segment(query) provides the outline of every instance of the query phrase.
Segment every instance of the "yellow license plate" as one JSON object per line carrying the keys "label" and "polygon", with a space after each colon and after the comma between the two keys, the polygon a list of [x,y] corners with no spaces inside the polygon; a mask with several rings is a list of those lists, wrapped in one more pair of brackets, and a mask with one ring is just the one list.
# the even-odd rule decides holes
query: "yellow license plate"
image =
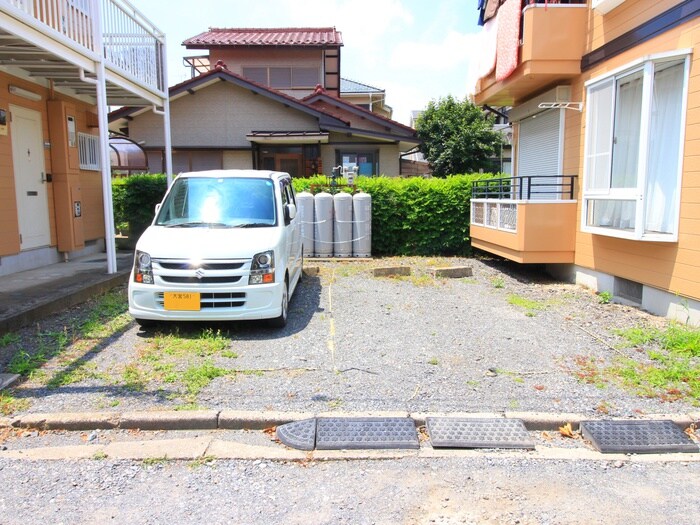
{"label": "yellow license plate", "polygon": [[194,311],[200,310],[200,293],[196,292],[164,292],[164,308],[167,310]]}

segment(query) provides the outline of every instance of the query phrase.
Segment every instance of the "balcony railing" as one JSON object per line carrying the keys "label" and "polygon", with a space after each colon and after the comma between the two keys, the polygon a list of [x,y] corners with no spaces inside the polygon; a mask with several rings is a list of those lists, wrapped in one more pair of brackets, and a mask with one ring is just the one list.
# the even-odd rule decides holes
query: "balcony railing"
{"label": "balcony railing", "polygon": [[477,180],[472,183],[472,199],[527,200],[568,199],[573,200],[574,196],[576,175],[558,175],[554,176],[527,176]]}
{"label": "balcony railing", "polygon": [[571,263],[574,259],[577,207],[577,203],[574,199],[576,175],[515,177],[474,181],[472,189],[470,238],[473,247],[522,263]]}
{"label": "balcony railing", "polygon": [[[160,92],[166,89],[163,64],[165,39],[164,35],[133,6],[127,0],[0,0],[0,3],[8,4],[23,17],[32,19],[42,33],[59,41],[67,40],[90,53],[97,53],[102,49],[106,65],[121,71],[142,84]],[[96,35],[95,18],[101,14],[102,34]]]}

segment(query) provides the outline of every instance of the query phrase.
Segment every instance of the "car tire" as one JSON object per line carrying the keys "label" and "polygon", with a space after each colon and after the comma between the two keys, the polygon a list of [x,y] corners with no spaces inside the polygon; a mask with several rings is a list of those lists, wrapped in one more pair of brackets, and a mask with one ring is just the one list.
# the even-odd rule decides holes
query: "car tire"
{"label": "car tire", "polygon": [[283,328],[286,326],[288,318],[288,306],[289,300],[288,291],[289,287],[287,278],[285,280],[281,305],[282,309],[280,316],[276,318],[270,320],[270,325],[274,328]]}

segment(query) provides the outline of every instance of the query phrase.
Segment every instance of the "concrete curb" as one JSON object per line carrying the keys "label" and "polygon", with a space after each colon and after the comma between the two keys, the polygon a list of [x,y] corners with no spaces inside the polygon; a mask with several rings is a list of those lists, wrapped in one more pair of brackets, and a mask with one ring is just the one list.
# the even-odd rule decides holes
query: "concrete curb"
{"label": "concrete curb", "polygon": [[[313,413],[271,411],[263,412],[224,410],[220,411],[165,411],[70,413],[30,414],[0,419],[0,428],[19,428],[28,429],[82,431],[100,429],[181,430],[212,430],[217,429],[240,430],[261,430],[291,422],[318,417],[409,417],[413,419],[417,427],[424,426],[427,417],[492,418],[521,419],[529,431],[555,431],[567,423],[571,424],[573,430],[578,430],[581,421],[598,419],[617,420],[628,420],[632,418],[598,418],[571,413],[505,412],[477,413],[410,413],[402,411],[386,412],[335,412]],[[683,430],[699,423],[699,414],[651,414],[632,419],[637,420],[670,420]]]}
{"label": "concrete curb", "polygon": [[30,305],[25,310],[14,313],[6,317],[0,318],[0,334],[12,331],[37,321],[62,310],[81,304],[99,294],[110,290],[127,282],[131,268],[122,270],[115,274],[105,276],[105,278],[79,289],[37,304]]}

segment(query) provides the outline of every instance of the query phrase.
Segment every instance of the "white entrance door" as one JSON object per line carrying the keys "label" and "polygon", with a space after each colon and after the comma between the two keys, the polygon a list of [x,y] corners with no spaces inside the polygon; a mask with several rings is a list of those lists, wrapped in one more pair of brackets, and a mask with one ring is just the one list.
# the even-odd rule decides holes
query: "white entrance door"
{"label": "white entrance door", "polygon": [[36,111],[16,106],[10,106],[11,118],[12,145],[15,185],[17,201],[20,236],[20,246],[23,250],[50,245],[50,231],[47,192],[45,180],[45,166],[41,114]]}

